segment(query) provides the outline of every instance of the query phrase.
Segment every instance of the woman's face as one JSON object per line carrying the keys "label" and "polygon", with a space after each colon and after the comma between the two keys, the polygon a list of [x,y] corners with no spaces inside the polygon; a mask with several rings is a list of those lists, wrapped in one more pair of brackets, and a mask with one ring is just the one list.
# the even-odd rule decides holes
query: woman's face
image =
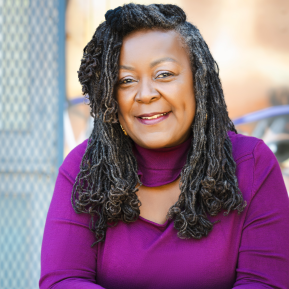
{"label": "woman's face", "polygon": [[187,140],[190,135],[191,127],[195,114],[195,107],[196,107],[193,84],[193,77],[191,69],[189,56],[177,32],[173,31],[149,30],[142,30],[131,33],[124,38],[120,53],[120,67],[118,81],[116,88],[116,96],[119,107],[118,115],[120,123],[134,142],[143,147],[153,149],[158,148],[175,146]]}

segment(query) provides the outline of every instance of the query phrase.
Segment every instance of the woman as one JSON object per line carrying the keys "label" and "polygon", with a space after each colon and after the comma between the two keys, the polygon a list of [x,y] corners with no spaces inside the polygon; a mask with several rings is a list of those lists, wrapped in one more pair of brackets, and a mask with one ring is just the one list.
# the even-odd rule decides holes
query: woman
{"label": "woman", "polygon": [[289,228],[289,201],[277,160],[261,139],[238,135],[228,115],[218,74],[218,67],[197,28],[186,21],[186,14],[176,5],[145,5],[128,4],[106,12],[106,20],[97,29],[92,39],[85,48],[78,76],[84,93],[89,95],[91,114],[94,118],[94,129],[89,139],[74,149],[67,157],[60,168],[46,223],[42,247],[40,288],[223,288],[289,288],[289,250],[288,246]]}

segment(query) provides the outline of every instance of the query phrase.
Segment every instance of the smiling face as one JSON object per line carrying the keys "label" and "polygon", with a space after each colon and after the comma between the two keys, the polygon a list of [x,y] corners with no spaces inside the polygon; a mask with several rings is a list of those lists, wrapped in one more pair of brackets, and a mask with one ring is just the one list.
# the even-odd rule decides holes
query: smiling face
{"label": "smiling face", "polygon": [[120,64],[118,83],[116,86],[116,96],[119,107],[118,114],[120,123],[134,142],[143,147],[152,149],[166,147],[171,147],[179,144],[187,140],[191,132],[191,127],[195,114],[195,107],[196,107],[193,84],[193,76],[191,68],[189,56],[182,42],[178,33],[174,31],[148,30],[141,30],[132,33],[124,38],[120,53],[119,66]]}

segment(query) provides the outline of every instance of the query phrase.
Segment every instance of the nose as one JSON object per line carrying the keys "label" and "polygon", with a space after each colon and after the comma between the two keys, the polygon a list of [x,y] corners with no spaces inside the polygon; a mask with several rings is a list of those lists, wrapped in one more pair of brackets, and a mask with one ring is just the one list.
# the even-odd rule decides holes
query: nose
{"label": "nose", "polygon": [[140,86],[140,88],[135,98],[135,101],[139,103],[143,103],[148,104],[159,99],[160,98],[160,94],[159,93],[153,86],[152,82],[148,80],[143,80]]}

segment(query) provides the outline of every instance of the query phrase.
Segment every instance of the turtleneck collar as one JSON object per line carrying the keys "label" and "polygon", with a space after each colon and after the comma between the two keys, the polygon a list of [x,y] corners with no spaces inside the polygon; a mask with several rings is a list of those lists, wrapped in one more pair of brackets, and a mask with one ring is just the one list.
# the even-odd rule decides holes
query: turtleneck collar
{"label": "turtleneck collar", "polygon": [[185,165],[187,156],[191,143],[192,137],[189,138],[189,139],[182,143],[176,146],[167,148],[154,149],[150,149],[144,148],[134,143],[133,148],[133,152],[137,160],[138,166],[138,174],[143,185],[149,187],[154,187],[164,185],[172,182],[176,180],[179,176],[184,165]]}

